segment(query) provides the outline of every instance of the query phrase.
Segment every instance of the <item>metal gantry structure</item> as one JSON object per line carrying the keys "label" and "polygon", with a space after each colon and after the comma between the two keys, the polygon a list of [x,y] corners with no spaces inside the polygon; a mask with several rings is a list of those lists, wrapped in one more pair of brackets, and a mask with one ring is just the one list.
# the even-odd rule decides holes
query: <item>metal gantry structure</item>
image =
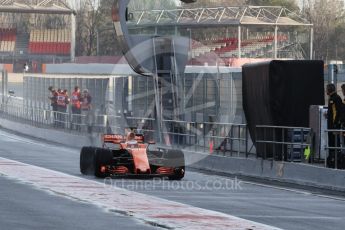
{"label": "metal gantry structure", "polygon": [[37,1],[29,0],[24,1],[18,0],[0,0],[0,12],[19,13],[28,13],[51,14],[65,14],[70,15],[68,14],[75,13],[73,11],[64,0],[35,0]]}
{"label": "metal gantry structure", "polygon": [[275,58],[277,57],[278,29],[284,27],[302,27],[310,29],[310,57],[312,60],[313,48],[313,24],[298,14],[282,6],[251,6],[225,7],[195,8],[194,9],[188,8],[165,9],[155,10],[144,10],[130,11],[128,16],[130,20],[128,24],[129,28],[158,27],[171,27],[200,28],[202,27],[206,28],[218,26],[219,27],[225,26],[238,27],[238,56],[241,57],[241,33],[243,27],[254,26],[259,26],[274,27],[274,32],[275,36],[274,43]]}
{"label": "metal gantry structure", "polygon": [[19,14],[43,14],[50,15],[48,14],[63,15],[67,15],[71,17],[71,58],[72,62],[75,58],[76,32],[76,12],[69,6],[65,0],[0,0],[0,13]]}

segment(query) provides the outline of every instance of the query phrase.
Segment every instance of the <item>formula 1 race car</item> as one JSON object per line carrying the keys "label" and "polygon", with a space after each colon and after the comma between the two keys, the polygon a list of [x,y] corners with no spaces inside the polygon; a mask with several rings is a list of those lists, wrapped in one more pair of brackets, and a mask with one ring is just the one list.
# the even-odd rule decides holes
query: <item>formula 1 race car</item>
{"label": "formula 1 race car", "polygon": [[89,147],[82,147],[80,155],[80,170],[82,174],[88,175],[93,174],[97,177],[102,178],[120,176],[142,176],[153,177],[158,176],[163,177],[167,177],[171,180],[181,180],[185,174],[185,161],[183,152],[179,150],[157,149],[159,150],[149,150],[149,146],[156,144],[152,142],[144,143],[144,135],[135,134],[135,143],[131,142],[126,142],[126,138],[121,135],[112,135],[103,135],[103,148]]}

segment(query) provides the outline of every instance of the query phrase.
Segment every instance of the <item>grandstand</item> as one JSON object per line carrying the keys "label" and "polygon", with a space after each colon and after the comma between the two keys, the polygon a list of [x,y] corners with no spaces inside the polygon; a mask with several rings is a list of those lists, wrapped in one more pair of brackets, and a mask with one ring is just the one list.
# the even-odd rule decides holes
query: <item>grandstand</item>
{"label": "grandstand", "polygon": [[6,53],[10,52],[14,52],[15,48],[16,34],[16,28],[0,28],[0,52],[4,52]]}
{"label": "grandstand", "polygon": [[14,68],[15,72],[21,72],[23,64],[28,62],[33,72],[40,72],[43,64],[47,63],[68,62],[75,59],[75,13],[64,0],[33,0],[29,1],[23,0],[0,0],[0,17],[1,21],[0,30],[0,54],[1,62],[7,64],[12,64]]}
{"label": "grandstand", "polygon": [[[217,61],[210,57],[217,56],[224,64],[229,65],[228,61],[229,59],[238,57],[238,38],[223,38],[218,40],[211,40],[202,42],[193,43],[192,47],[190,64],[200,64],[207,63],[212,65]],[[263,58],[272,57],[272,53],[274,48],[274,35],[265,35],[267,36],[249,38],[241,42],[241,57],[248,58]],[[284,47],[289,44],[289,37],[280,34],[277,38],[279,46]],[[296,55],[295,57],[290,57],[297,59]],[[303,58],[297,58],[302,60]]]}
{"label": "grandstand", "polygon": [[71,43],[71,38],[70,31],[63,29],[47,29],[45,30],[32,30],[30,34],[30,40],[28,49],[30,54],[42,54],[63,55],[70,55]]}
{"label": "grandstand", "polygon": [[252,6],[244,6],[242,7],[221,7],[188,9],[182,8],[163,10],[129,10],[129,20],[128,25],[130,34],[179,35],[189,37],[192,41],[190,47],[190,64],[195,64],[199,65],[207,64],[212,65],[221,63],[228,65],[230,58],[266,58],[299,59],[312,59],[313,50],[313,25],[305,19],[284,7]]}

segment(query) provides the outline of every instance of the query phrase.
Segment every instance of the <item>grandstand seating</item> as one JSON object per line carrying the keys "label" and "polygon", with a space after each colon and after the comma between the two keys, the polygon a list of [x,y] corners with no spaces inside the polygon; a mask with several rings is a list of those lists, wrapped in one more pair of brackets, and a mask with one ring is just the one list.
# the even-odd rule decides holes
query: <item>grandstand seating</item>
{"label": "grandstand seating", "polygon": [[45,30],[32,30],[30,34],[29,53],[34,54],[49,55],[47,54],[60,55],[69,55],[71,47],[71,40],[70,31],[63,29],[47,29]]}
{"label": "grandstand seating", "polygon": [[[199,44],[193,43],[192,50],[192,58],[191,63],[202,64],[206,64],[213,65],[221,59],[226,66],[229,58],[237,57],[238,53],[238,42],[237,38],[223,38],[218,40],[206,41],[202,42],[202,46]],[[274,42],[274,36],[262,36],[248,39],[241,42],[242,57],[249,58],[253,58],[260,57],[264,56],[267,51],[272,50]],[[278,40],[279,44],[285,44],[288,40],[287,36],[280,35],[282,36],[278,36]]]}
{"label": "grandstand seating", "polygon": [[15,48],[16,39],[17,35],[17,30],[14,28],[0,28],[0,52],[14,52]]}

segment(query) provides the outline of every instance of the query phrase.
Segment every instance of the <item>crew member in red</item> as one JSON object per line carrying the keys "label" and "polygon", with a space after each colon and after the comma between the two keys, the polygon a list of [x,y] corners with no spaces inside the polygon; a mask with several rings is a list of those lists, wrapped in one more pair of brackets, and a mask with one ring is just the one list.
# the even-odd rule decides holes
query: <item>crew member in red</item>
{"label": "crew member in red", "polygon": [[72,110],[72,128],[74,128],[78,130],[80,130],[81,116],[81,97],[80,88],[77,86],[75,86],[74,91],[71,96]]}
{"label": "crew member in red", "polygon": [[62,91],[61,89],[58,89],[57,100],[58,113],[59,127],[65,128],[65,124],[67,113],[66,115],[67,109],[67,104],[69,104],[69,99],[68,95],[67,90]]}

